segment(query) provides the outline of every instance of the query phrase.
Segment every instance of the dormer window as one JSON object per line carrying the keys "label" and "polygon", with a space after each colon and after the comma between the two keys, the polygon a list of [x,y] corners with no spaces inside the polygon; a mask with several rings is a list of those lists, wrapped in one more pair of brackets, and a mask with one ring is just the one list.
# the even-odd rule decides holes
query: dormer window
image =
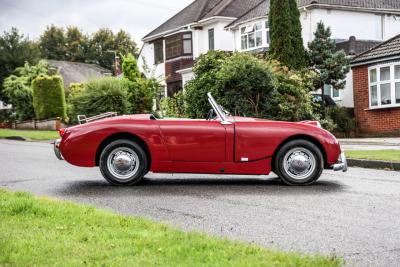
{"label": "dormer window", "polygon": [[170,36],[165,39],[166,53],[166,59],[170,59],[186,55],[192,55],[192,33],[190,32],[181,33]]}

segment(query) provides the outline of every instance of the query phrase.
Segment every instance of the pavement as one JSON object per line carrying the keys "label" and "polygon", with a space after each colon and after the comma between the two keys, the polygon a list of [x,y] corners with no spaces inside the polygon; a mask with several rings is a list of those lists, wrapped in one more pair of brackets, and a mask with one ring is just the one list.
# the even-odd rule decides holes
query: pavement
{"label": "pavement", "polygon": [[317,253],[344,257],[348,266],[398,266],[400,259],[400,172],[352,168],[346,173],[335,173],[327,170],[315,185],[304,187],[291,187],[283,185],[274,175],[266,176],[245,176],[149,174],[140,185],[131,187],[119,187],[111,186],[104,181],[97,168],[90,169],[74,167],[56,159],[49,144],[0,140],[0,187],[12,190],[29,191],[38,195],[44,195],[93,205],[123,214],[142,216],[166,223],[187,230],[201,231],[213,235],[258,244],[269,248],[308,253]]}
{"label": "pavement", "polygon": [[359,138],[343,139],[339,139],[339,141],[342,147],[345,151],[348,150],[390,150],[395,149],[393,150],[399,149],[400,151],[400,137],[395,137],[391,138]]}

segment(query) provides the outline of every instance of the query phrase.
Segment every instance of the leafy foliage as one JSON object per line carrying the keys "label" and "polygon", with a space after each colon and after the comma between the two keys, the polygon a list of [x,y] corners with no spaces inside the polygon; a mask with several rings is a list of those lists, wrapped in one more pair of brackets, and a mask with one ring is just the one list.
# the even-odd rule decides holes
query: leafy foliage
{"label": "leafy foliage", "polygon": [[204,118],[207,114],[210,108],[206,95],[210,91],[215,97],[219,99],[219,90],[217,90],[217,74],[228,57],[231,55],[222,51],[209,51],[209,52],[200,56],[193,68],[193,71],[196,78],[190,81],[186,84],[184,97],[186,105],[186,114],[192,118]]}
{"label": "leafy foliage", "polygon": [[123,70],[124,79],[126,79],[128,84],[128,100],[130,104],[130,113],[147,113],[151,112],[153,105],[153,100],[155,96],[156,91],[160,88],[159,82],[154,78],[147,78],[141,74],[137,65],[137,61],[135,57],[129,52],[128,55],[123,57],[122,72]]}
{"label": "leafy foliage", "polygon": [[329,27],[325,27],[323,23],[319,22],[315,33],[313,41],[308,44],[309,49],[308,54],[309,65],[318,70],[320,78],[316,80],[316,88],[323,88],[324,84],[332,85],[334,89],[343,89],[345,86],[345,78],[350,69],[350,59],[348,59],[343,51],[335,51],[336,46],[335,42],[331,37],[331,31]]}
{"label": "leafy foliage", "polygon": [[90,81],[86,83],[83,90],[79,89],[72,91],[68,99],[70,105],[69,114],[71,114],[71,121],[75,122],[77,115],[83,115],[92,116],[107,112],[116,112],[121,115],[126,114],[129,110],[129,103],[127,99],[128,91],[128,85],[127,81],[111,77],[106,77]]}
{"label": "leafy foliage", "polygon": [[71,26],[66,29],[52,25],[47,27],[46,31],[42,35],[39,42],[42,53],[47,59],[62,60],[95,63],[112,70],[114,62],[114,51],[118,54],[126,54],[130,53],[137,54],[137,45],[128,33],[122,30],[115,34],[109,28],[102,28],[90,36],[82,33],[77,27]]}
{"label": "leafy foliage", "polygon": [[331,118],[333,122],[334,122],[336,127],[332,130],[344,133],[348,135],[356,130],[356,122],[354,116],[354,111],[355,110],[344,107],[334,106],[336,107],[328,107],[327,110],[327,117]]}
{"label": "leafy foliage", "polygon": [[290,70],[275,61],[267,61],[250,54],[240,53],[228,54],[216,51],[212,51],[200,57],[194,67],[195,78],[187,84],[184,95],[185,103],[185,113],[192,118],[204,118],[210,108],[206,96],[207,92],[212,92],[215,98],[227,109],[235,115],[242,115],[254,117],[275,119],[279,120],[296,121],[307,119],[314,119],[312,99],[309,93],[313,88],[315,73],[310,71],[300,71]]}
{"label": "leafy foliage", "polygon": [[4,79],[6,78],[14,72],[16,68],[23,66],[27,62],[30,64],[35,64],[39,61],[40,57],[40,51],[37,44],[24,37],[24,35],[19,33],[16,28],[12,28],[9,32],[5,31],[1,37],[0,35],[0,100],[7,102],[11,101],[2,93]]}
{"label": "leafy foliage", "polygon": [[41,61],[36,65],[30,65],[29,63],[25,63],[24,67],[17,68],[15,71],[15,75],[12,75],[6,78],[4,82],[4,94],[7,98],[9,103],[12,104],[16,111],[17,115],[17,119],[21,120],[21,121],[33,118],[35,116],[33,104],[33,92],[31,86],[32,81],[38,76],[44,74],[48,74],[47,64],[45,61]]}
{"label": "leafy foliage", "polygon": [[293,0],[284,1],[278,0],[270,0],[269,20],[269,24],[271,41],[269,49],[269,53],[272,59],[278,60],[280,62],[284,65],[292,69],[300,69],[305,67],[305,55],[301,33],[300,13],[298,12],[297,1]]}
{"label": "leafy foliage", "polygon": [[40,75],[32,81],[33,99],[33,104],[37,120],[38,119],[46,119],[59,117],[65,120],[66,118],[66,104],[65,97],[63,80],[61,76],[57,75],[50,76],[46,75]]}
{"label": "leafy foliage", "polygon": [[187,116],[185,106],[184,92],[182,90],[176,93],[171,97],[164,98],[161,103],[161,109],[163,113],[162,115],[163,117],[178,118],[186,118]]}

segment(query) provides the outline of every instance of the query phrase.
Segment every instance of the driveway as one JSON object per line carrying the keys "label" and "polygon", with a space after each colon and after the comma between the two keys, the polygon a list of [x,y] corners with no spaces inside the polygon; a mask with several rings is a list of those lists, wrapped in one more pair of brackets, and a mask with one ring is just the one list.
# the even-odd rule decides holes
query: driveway
{"label": "driveway", "polygon": [[251,176],[238,176],[149,174],[143,183],[135,187],[114,187],[107,184],[102,178],[98,170],[73,167],[64,162],[56,160],[49,144],[0,140],[0,186],[12,190],[21,190],[94,205],[124,214],[144,216],[189,230],[196,230],[219,236],[255,243],[268,247],[311,253],[329,254],[344,257],[349,265],[370,266],[396,266],[400,261],[400,173],[387,171],[350,168],[349,173],[337,173],[326,171],[318,183],[307,187],[290,187],[282,185],[274,175],[261,177]]}

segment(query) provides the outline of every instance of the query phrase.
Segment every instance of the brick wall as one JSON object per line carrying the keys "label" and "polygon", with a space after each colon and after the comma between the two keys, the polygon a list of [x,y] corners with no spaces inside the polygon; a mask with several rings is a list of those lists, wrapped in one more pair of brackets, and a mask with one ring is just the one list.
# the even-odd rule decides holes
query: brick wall
{"label": "brick wall", "polygon": [[357,122],[359,131],[363,133],[385,133],[400,132],[400,107],[396,108],[390,108],[373,110],[369,110],[369,93],[368,70],[368,66],[359,66],[353,68],[353,89],[354,99],[355,115]]}
{"label": "brick wall", "polygon": [[166,61],[165,66],[165,70],[166,82],[169,83],[175,82],[182,81],[182,77],[181,74],[177,73],[176,71],[187,68],[193,65],[193,58],[188,58],[184,57],[186,58],[179,58],[176,60],[172,60]]}

